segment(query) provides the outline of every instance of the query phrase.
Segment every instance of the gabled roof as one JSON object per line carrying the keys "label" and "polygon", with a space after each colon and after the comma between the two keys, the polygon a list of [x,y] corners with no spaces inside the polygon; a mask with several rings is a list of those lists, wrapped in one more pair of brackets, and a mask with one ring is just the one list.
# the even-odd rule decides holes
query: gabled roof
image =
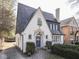
{"label": "gabled roof", "polygon": [[[32,16],[33,16],[37,9],[33,8],[23,4],[19,3],[18,4],[18,8],[17,15],[16,28],[16,33],[20,33],[24,31],[24,30],[28,24]],[[42,11],[43,14],[46,20],[57,22],[57,21],[53,15],[54,14],[51,14],[47,12]]]}
{"label": "gabled roof", "polygon": [[68,19],[63,20],[60,22],[61,26],[73,26],[78,27],[78,25],[75,18],[73,17],[69,17],[71,18],[66,18]]}
{"label": "gabled roof", "polygon": [[76,19],[76,20],[78,24],[79,27],[79,19]]}

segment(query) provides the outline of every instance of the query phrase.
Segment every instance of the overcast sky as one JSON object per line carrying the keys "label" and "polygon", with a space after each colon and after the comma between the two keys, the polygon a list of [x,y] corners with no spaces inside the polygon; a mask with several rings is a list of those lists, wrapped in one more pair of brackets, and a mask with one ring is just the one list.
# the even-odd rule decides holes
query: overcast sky
{"label": "overcast sky", "polygon": [[75,16],[79,22],[79,0],[67,0],[68,4],[72,11],[75,15]]}
{"label": "overcast sky", "polygon": [[73,16],[77,17],[77,15],[75,15],[75,7],[72,11],[71,2],[70,0],[68,4],[68,1],[66,0],[18,0],[18,2],[22,3],[29,6],[36,8],[41,7],[42,10],[49,12],[55,15],[55,10],[56,8],[60,8],[60,20],[62,20],[69,17]]}

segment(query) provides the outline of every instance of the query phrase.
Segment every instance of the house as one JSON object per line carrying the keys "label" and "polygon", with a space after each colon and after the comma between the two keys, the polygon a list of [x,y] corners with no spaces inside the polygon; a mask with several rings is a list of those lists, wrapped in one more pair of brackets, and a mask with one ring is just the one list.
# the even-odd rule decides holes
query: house
{"label": "house", "polygon": [[36,47],[38,48],[42,48],[45,47],[47,41],[49,41],[53,44],[51,45],[56,44],[63,44],[63,35],[60,29],[60,24],[53,15],[53,14],[46,12],[42,11],[41,8],[36,9],[20,3],[18,3],[18,10],[17,14],[16,29],[16,45],[24,52],[26,52],[26,45],[27,47],[26,43],[29,42],[34,42]]}
{"label": "house", "polygon": [[78,29],[75,34],[76,35],[75,42],[79,42],[79,26]]}
{"label": "house", "polygon": [[79,39],[77,39],[78,31],[78,24],[75,18],[76,17],[70,17],[66,19],[61,21],[60,24],[61,22],[60,26],[61,24],[61,29],[64,34],[64,42],[65,44],[69,44]]}

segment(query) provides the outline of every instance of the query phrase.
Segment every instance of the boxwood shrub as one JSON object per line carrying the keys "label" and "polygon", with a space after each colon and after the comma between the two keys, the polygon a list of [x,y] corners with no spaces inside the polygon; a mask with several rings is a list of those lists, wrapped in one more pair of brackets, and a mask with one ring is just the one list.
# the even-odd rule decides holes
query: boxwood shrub
{"label": "boxwood shrub", "polygon": [[79,42],[74,43],[77,45],[79,45]]}
{"label": "boxwood shrub", "polygon": [[35,52],[35,43],[31,42],[27,42],[26,45],[26,53],[31,55],[32,54]]}
{"label": "boxwood shrub", "polygon": [[55,44],[56,45],[52,45],[54,46],[62,48],[75,50],[79,51],[79,45],[67,45]]}
{"label": "boxwood shrub", "polygon": [[[61,56],[67,58],[67,59],[79,59],[79,51],[75,49],[72,48],[72,49],[70,48],[71,46],[70,45],[68,46],[68,45],[55,45],[51,47],[51,53],[53,53]],[[70,47],[69,47],[70,46]]]}

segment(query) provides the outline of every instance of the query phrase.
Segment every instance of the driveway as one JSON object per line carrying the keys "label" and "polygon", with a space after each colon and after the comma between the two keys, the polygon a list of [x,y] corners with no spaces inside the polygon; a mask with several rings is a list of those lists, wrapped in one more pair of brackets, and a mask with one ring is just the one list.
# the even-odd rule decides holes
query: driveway
{"label": "driveway", "polygon": [[[29,57],[25,55],[27,54],[24,54],[18,49],[14,46],[12,44],[12,48],[11,45],[9,48],[5,49],[3,50],[5,51],[0,52],[0,59],[65,59],[61,57],[56,55],[53,55],[46,51],[41,49],[39,49],[31,56]],[[10,43],[9,42],[9,44],[10,44]]]}
{"label": "driveway", "polygon": [[[20,51],[15,47],[11,47],[13,48],[9,48],[3,51],[5,52],[1,53],[4,55],[0,56],[0,59],[65,59],[61,57],[56,55],[53,55],[44,50],[40,49],[36,52],[34,52],[36,53],[29,57],[25,55],[27,54],[20,53],[22,52]],[[4,58],[1,58],[2,57]]]}
{"label": "driveway", "polygon": [[34,52],[36,53],[29,57],[25,55],[27,54],[24,54],[15,47],[11,47],[13,48],[8,48],[10,49],[5,50],[4,54],[8,56],[6,57],[9,59],[46,59],[46,58],[48,54],[46,51],[42,50],[41,49],[36,52]]}

